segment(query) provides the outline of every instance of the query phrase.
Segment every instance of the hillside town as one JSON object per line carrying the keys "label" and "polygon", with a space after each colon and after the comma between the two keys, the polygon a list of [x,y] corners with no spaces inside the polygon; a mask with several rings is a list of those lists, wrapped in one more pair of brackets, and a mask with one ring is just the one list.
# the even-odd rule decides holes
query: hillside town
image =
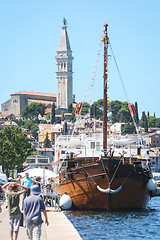
{"label": "hillside town", "polygon": [[[59,135],[72,135],[73,133],[76,135],[84,134],[89,135],[96,133],[102,134],[102,129],[103,125],[102,118],[102,110],[103,106],[101,100],[99,100],[91,106],[87,103],[76,103],[76,94],[73,94],[73,72],[72,68],[73,60],[72,52],[67,31],[67,24],[66,19],[63,19],[63,24],[59,44],[57,51],[57,55],[55,56],[57,69],[56,72],[57,90],[57,94],[52,94],[24,91],[19,91],[10,95],[10,99],[1,104],[0,123],[0,132],[7,126],[10,127],[20,127],[27,136],[32,146],[32,149],[35,155],[46,157],[46,162],[51,165],[54,161],[55,149],[55,141]],[[107,126],[107,131],[110,136],[123,136],[126,134],[134,138],[137,134],[141,135],[143,143],[149,151],[150,165],[154,171],[160,171],[160,127],[156,127],[156,124],[149,124],[146,131],[145,123],[147,118],[144,112],[142,114],[142,118],[138,128],[138,134],[133,126],[133,121],[130,117],[130,114],[127,103],[122,103],[117,100],[113,102],[108,102],[108,103],[112,117]],[[115,114],[122,108],[122,104],[126,109],[127,115],[121,114],[121,118],[118,118]],[[125,127],[132,127],[132,131],[124,131]],[[24,166],[33,161],[28,159],[25,160]],[[149,116],[148,115],[148,124],[150,119],[154,118]],[[121,105],[117,109],[117,104]],[[157,125],[159,126],[159,121]]]}
{"label": "hillside town", "polygon": [[[54,24],[57,24],[56,14],[59,14],[58,8],[75,16],[71,29],[75,30],[72,35],[76,48],[84,53],[82,59],[79,54],[73,54],[68,34],[68,25],[67,20],[63,18],[58,46],[55,50],[55,75],[54,77],[51,64],[51,77],[46,77],[45,66],[48,75],[49,61],[46,65],[37,63],[37,69],[32,58],[36,55],[32,47],[29,53],[29,62],[23,51],[25,70],[18,62],[23,60],[18,56],[13,35],[9,38],[3,33],[5,41],[13,42],[12,47],[16,54],[10,53],[11,58],[17,56],[14,60],[18,66],[13,66],[17,75],[21,76],[20,80],[16,78],[3,55],[3,60],[6,64],[5,69],[11,75],[5,75],[3,82],[5,91],[1,105],[0,116],[0,214],[1,238],[18,240],[26,239],[30,240],[75,239],[143,239],[155,239],[158,231],[159,221],[160,203],[157,199],[160,195],[160,119],[147,103],[145,97],[149,98],[143,85],[144,95],[140,92],[140,99],[132,86],[132,103],[127,95],[118,64],[111,45],[111,39],[107,29],[113,34],[116,29],[116,40],[120,45],[117,50],[123,50],[125,68],[133,76],[126,79],[136,86],[136,80],[147,77],[136,74],[136,65],[147,64],[144,60],[140,63],[131,64],[131,69],[125,64],[130,61],[129,52],[126,45],[122,49],[123,36],[124,32],[120,25],[123,13],[119,18],[120,6],[125,10],[125,15],[129,14],[128,9],[121,4],[111,12],[112,24],[104,22],[102,35],[99,40],[99,49],[97,53],[96,60],[87,86],[86,80],[87,76],[86,71],[77,64],[85,76],[78,73],[77,68],[73,68],[74,57],[85,64],[88,73],[90,68],[86,57],[88,53],[90,64],[95,47],[88,51],[89,46],[98,33],[98,21],[99,17],[94,14],[91,24],[87,26],[93,6],[97,6],[96,12],[101,4],[85,2],[85,8],[80,9],[81,2],[69,4],[50,1],[47,4],[34,1],[29,7],[25,4],[11,5],[12,12],[5,12],[5,19],[2,24],[6,23],[12,27],[15,35],[17,26],[21,21],[19,46],[29,50],[32,40],[36,36],[36,43],[40,58],[47,59],[51,62],[43,53],[47,51],[47,46],[50,33],[43,31],[43,37],[38,35],[38,28],[42,29],[43,25],[50,31],[49,23],[54,16]],[[142,49],[135,51],[137,42],[142,42],[138,36],[137,40],[136,27],[140,26],[139,34],[143,28],[139,20],[139,24],[129,25],[130,33],[127,29],[127,40],[130,44],[130,49],[134,48],[135,54],[139,61]],[[116,80],[112,66],[110,66],[111,60],[117,71],[122,87],[121,91]],[[101,75],[98,79],[98,86],[95,82],[95,77],[98,72],[98,59],[101,65]],[[108,2],[103,8],[105,9],[104,15],[109,19],[109,5],[113,3]],[[41,77],[35,76],[28,66],[31,61],[36,73],[40,71]],[[113,21],[114,11],[116,10],[117,21],[119,26],[115,28]],[[126,101],[119,100],[123,89]],[[112,83],[116,89],[115,95],[111,95]],[[88,32],[91,28],[92,33],[87,44]],[[82,36],[86,47],[81,47]],[[54,41],[59,35],[54,31]],[[22,41],[23,37],[27,40],[28,46]],[[142,16],[147,4],[143,4]],[[7,18],[10,18],[13,23],[8,24]],[[41,14],[39,16],[39,7],[42,4]],[[50,3],[53,7],[49,15]],[[22,21],[26,13],[26,23]],[[141,90],[140,80],[137,89]],[[135,41],[131,45],[132,35]],[[153,68],[149,68],[151,73],[153,76]],[[85,11],[87,15],[84,25]],[[81,13],[78,18],[79,12],[83,12],[83,19]],[[18,46],[18,52],[23,49]],[[73,12],[73,5],[77,6]],[[32,28],[35,20],[37,24]],[[145,72],[142,65],[141,72]],[[40,47],[40,42],[45,48]],[[122,27],[126,29],[124,22]],[[32,38],[31,43],[28,34]],[[10,76],[12,82],[8,82]],[[17,23],[13,24],[16,18]],[[9,53],[10,48],[6,48]],[[147,108],[148,112],[143,111]]]}

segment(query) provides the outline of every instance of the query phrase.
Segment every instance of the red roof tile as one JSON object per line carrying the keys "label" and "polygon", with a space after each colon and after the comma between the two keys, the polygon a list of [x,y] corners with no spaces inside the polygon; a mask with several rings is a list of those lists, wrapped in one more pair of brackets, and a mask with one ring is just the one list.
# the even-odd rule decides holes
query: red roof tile
{"label": "red roof tile", "polygon": [[64,115],[72,116],[72,113],[64,113]]}
{"label": "red roof tile", "polygon": [[51,113],[52,112],[52,108],[47,108],[45,111],[46,115],[48,113]]}
{"label": "red roof tile", "polygon": [[43,96],[52,97],[56,97],[56,94],[43,93],[35,92],[24,91],[21,91],[17,92],[10,95],[34,95],[39,96],[37,95]]}

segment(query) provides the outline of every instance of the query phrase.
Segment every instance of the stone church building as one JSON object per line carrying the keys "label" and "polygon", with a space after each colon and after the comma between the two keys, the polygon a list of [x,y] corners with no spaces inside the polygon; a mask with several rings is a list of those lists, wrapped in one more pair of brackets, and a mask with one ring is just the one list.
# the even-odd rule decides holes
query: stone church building
{"label": "stone church building", "polygon": [[56,109],[56,113],[58,114],[62,113],[62,111],[66,112],[68,108],[69,104],[73,103],[73,82],[72,61],[73,61],[72,52],[69,41],[69,39],[67,31],[66,20],[64,19],[58,48],[57,50],[57,54],[55,58],[56,60],[56,73],[57,89],[57,93],[55,94],[42,93],[25,91],[21,91],[14,93],[10,95],[10,99],[2,104],[1,105],[1,113],[3,114],[7,114],[12,113],[16,116],[20,116],[22,113],[22,111],[26,105],[28,105],[32,102],[40,102],[46,104],[47,106],[50,105],[52,106],[53,102],[55,102]]}

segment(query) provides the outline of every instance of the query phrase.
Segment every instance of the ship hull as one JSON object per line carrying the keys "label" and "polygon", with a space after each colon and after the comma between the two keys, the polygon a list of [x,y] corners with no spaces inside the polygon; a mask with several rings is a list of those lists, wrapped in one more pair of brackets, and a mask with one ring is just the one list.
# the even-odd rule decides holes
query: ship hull
{"label": "ship hull", "polygon": [[[60,184],[55,188],[55,192],[62,195],[66,192],[70,197],[72,201],[72,208],[76,210],[105,210],[109,211],[114,210],[122,210],[139,209],[146,208],[150,197],[150,193],[146,187],[146,183],[149,178],[149,172],[145,171],[140,168],[136,168],[130,164],[119,164],[119,160],[108,159],[104,159],[103,162],[99,161],[92,163],[83,165],[83,167],[74,168],[70,168],[68,173],[66,175],[66,171],[62,171],[60,178]],[[120,191],[114,194],[101,192],[97,188],[97,186],[104,190],[110,187],[113,191],[121,186],[122,188]]]}

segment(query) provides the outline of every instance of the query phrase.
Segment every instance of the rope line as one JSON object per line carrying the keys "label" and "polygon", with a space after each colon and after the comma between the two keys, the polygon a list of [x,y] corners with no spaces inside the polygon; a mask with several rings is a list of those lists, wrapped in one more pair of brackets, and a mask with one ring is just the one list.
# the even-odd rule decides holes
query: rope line
{"label": "rope line", "polygon": [[111,184],[115,176],[117,171],[118,171],[118,169],[122,161],[123,160],[120,160],[113,175],[111,180],[110,183]]}
{"label": "rope line", "polygon": [[[101,159],[102,166],[104,171],[106,175],[107,181],[108,179],[109,187],[110,187],[109,179],[104,165],[103,160],[101,157],[100,161]],[[108,171],[109,171],[109,170],[108,169]]]}
{"label": "rope line", "polygon": [[82,164],[83,171],[84,170],[89,177],[96,186],[97,184],[96,183],[89,174],[86,170]]}
{"label": "rope line", "polygon": [[[125,96],[128,103],[129,104],[130,102],[127,92],[125,88],[125,86],[120,72],[117,61],[112,48],[110,41],[109,42],[110,48],[112,53],[115,64],[117,69],[118,73],[121,83]],[[136,129],[136,131],[138,135],[138,140],[140,144],[141,142],[139,134],[139,131],[137,125],[138,125],[135,118],[134,119],[134,115],[133,117],[131,113],[131,115],[132,119]]]}

